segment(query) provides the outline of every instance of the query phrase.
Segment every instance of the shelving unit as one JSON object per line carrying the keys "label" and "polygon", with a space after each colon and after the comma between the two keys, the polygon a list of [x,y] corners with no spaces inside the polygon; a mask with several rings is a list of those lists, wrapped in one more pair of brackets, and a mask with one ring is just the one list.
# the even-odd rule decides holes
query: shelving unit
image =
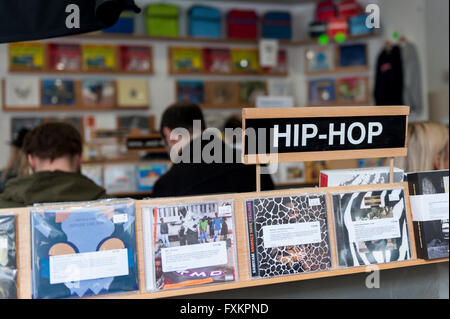
{"label": "shelving unit", "polygon": [[[158,37],[140,34],[118,34],[96,33],[91,33],[83,35],[75,35],[68,38],[87,39],[116,40],[144,40],[152,42],[175,42],[198,43],[239,44],[258,45],[259,39],[216,38],[202,38],[182,36],[183,37]],[[283,46],[305,46],[318,44],[318,39],[306,39],[304,40],[279,40],[279,44]],[[347,41],[355,41],[374,38],[378,37],[379,35],[375,33],[374,34],[351,36],[347,36]]]}
{"label": "shelving unit", "polygon": [[74,106],[51,106],[29,107],[6,107],[3,103],[3,111],[8,112],[59,112],[82,111],[86,112],[95,111],[133,111],[148,110],[148,107],[96,107]]}

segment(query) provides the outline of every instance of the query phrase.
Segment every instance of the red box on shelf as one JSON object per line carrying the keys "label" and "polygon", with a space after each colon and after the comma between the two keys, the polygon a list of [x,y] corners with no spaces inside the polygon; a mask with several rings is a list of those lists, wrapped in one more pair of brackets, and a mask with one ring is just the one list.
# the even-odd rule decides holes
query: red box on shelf
{"label": "red box on shelf", "polygon": [[227,17],[227,34],[228,38],[256,39],[259,36],[258,31],[258,17],[255,11],[251,10],[239,10],[233,9],[228,12]]}

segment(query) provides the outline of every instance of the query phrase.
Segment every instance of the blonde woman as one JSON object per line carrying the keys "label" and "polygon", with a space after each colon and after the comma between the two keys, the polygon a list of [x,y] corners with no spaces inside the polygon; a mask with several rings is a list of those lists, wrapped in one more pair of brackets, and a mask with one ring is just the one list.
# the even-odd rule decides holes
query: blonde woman
{"label": "blonde woman", "polygon": [[29,166],[25,155],[22,149],[24,139],[29,130],[25,129],[21,129],[18,134],[16,138],[10,143],[10,155],[6,167],[0,171],[0,193],[2,193],[5,185],[8,180],[17,177],[29,175]]}
{"label": "blonde woman", "polygon": [[407,157],[399,158],[396,159],[396,166],[403,168],[407,172],[416,172],[433,170],[448,169],[449,167],[449,131],[448,127],[441,123],[428,121],[426,122],[414,122],[409,124],[408,129],[408,140],[407,144],[408,148],[408,153]]}

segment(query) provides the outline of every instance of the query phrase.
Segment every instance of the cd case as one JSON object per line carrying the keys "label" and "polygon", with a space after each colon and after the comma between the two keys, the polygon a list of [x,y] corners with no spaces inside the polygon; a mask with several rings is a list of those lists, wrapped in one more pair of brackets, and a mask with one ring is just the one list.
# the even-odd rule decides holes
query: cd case
{"label": "cd case", "polygon": [[390,189],[371,191],[341,193],[332,195],[333,209],[336,232],[336,239],[338,258],[339,267],[349,267],[369,265],[400,261],[411,260],[411,255],[407,215],[403,188]]}
{"label": "cd case", "polygon": [[326,198],[324,194],[250,199],[246,201],[247,220],[250,258],[250,276],[256,278],[263,278],[288,275],[309,272],[325,271],[332,267],[331,256],[329,244]]}
{"label": "cd case", "polygon": [[96,202],[80,203],[73,203],[62,205],[34,207],[31,211],[32,286],[32,295],[33,299],[56,298],[74,298],[100,295],[119,292],[134,291],[139,289],[138,280],[134,204],[133,200],[126,199],[122,200],[105,200]]}
{"label": "cd case", "polygon": [[17,273],[16,256],[16,243],[15,220],[15,216],[11,215],[1,215],[0,218],[0,299],[17,299],[16,277]]}
{"label": "cd case", "polygon": [[142,207],[145,259],[146,286],[148,291],[157,291],[228,282],[237,280],[237,273],[234,228],[234,200],[221,200],[196,203],[191,203],[179,205],[163,205]]}

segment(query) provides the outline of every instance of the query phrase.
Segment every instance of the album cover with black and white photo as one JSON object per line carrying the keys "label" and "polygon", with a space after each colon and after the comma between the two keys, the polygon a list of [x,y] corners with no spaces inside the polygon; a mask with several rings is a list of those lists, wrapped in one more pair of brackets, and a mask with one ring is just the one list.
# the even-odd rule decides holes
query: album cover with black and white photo
{"label": "album cover with black and white photo", "polygon": [[223,200],[181,204],[146,206],[142,207],[146,279],[146,287],[148,291],[158,290],[176,289],[234,281],[237,277],[237,270],[235,250],[234,207],[234,200]]}
{"label": "album cover with black and white photo", "polygon": [[348,267],[387,263],[411,259],[408,224],[404,192],[403,188],[356,192],[350,192],[335,194],[332,197],[338,259],[339,266]]}
{"label": "album cover with black and white photo", "polygon": [[429,260],[449,257],[449,170],[437,170],[424,172],[408,173],[406,177],[408,182],[409,187],[414,230],[418,257]]}
{"label": "album cover with black and white photo", "polygon": [[268,198],[257,198],[246,201],[251,276],[260,278],[329,270],[332,266],[329,243],[326,197],[323,193],[314,195],[292,196]]}

